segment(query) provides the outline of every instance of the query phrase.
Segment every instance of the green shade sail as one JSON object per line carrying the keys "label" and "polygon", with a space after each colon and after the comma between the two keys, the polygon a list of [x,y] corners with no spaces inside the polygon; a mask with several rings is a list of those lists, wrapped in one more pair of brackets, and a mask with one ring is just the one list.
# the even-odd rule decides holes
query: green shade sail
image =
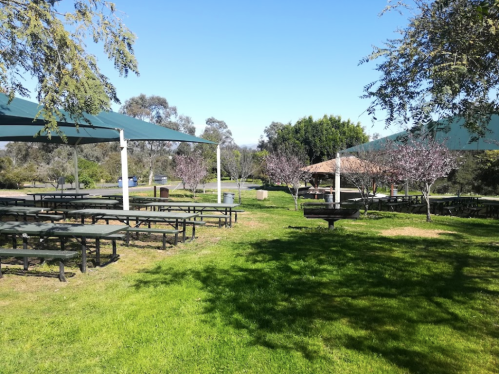
{"label": "green shade sail", "polygon": [[119,141],[119,130],[123,130],[125,140],[152,141],[163,141],[186,142],[217,144],[210,141],[143,121],[121,114],[113,112],[103,112],[95,116],[86,114],[85,116],[92,124],[80,124],[78,128],[67,114],[65,120],[57,123],[68,139],[66,143],[58,136],[53,133],[50,140],[46,133],[35,138],[34,135],[43,128],[44,122],[42,117],[33,121],[40,109],[38,104],[15,97],[9,105],[8,96],[0,93],[0,141],[37,142],[72,145]]}
{"label": "green shade sail", "polygon": [[[463,127],[464,123],[464,119],[457,119],[448,126],[448,131],[440,130],[436,132],[436,139],[447,146],[450,150],[467,151],[499,150],[499,115],[493,115],[488,126],[489,131],[484,138],[478,140],[474,140],[474,134],[470,133],[467,129]],[[406,135],[408,131],[403,131],[389,136],[343,150],[341,153],[361,152],[371,150],[376,151],[384,148],[387,140],[396,141]]]}

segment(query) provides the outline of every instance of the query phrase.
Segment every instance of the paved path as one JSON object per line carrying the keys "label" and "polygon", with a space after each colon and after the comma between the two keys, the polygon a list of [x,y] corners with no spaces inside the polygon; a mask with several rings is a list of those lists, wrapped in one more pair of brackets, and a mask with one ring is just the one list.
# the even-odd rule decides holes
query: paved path
{"label": "paved path", "polygon": [[[102,187],[93,189],[80,189],[80,192],[88,193],[91,195],[114,194],[122,194],[122,189],[115,184],[104,184]],[[32,200],[32,196],[27,196],[27,192],[18,191],[4,191],[0,190],[0,197],[26,197]],[[140,186],[128,188],[130,193],[154,190],[152,186]],[[157,193],[159,197],[159,187],[165,187],[171,190],[170,191],[182,189],[182,185],[177,183],[173,184],[161,185],[157,185]],[[237,190],[237,187],[235,183],[222,182],[222,190]],[[206,190],[217,190],[217,182],[213,183],[206,183]],[[253,189],[261,186],[260,184],[246,183],[243,189]],[[66,191],[73,191],[75,190],[68,185]],[[51,188],[48,192],[55,191],[55,188]],[[202,189],[204,187],[199,185],[198,189]]]}

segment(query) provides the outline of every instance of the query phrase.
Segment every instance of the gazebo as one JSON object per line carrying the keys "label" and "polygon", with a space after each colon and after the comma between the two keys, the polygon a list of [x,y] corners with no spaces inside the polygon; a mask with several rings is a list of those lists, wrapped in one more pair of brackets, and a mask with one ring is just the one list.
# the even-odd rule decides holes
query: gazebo
{"label": "gazebo", "polygon": [[[113,112],[103,112],[96,116],[86,114],[85,116],[91,124],[80,124],[77,129],[75,122],[71,120],[69,114],[65,113],[66,119],[57,123],[66,137],[66,141],[59,136],[54,134],[49,138],[46,132],[34,138],[35,134],[42,130],[45,122],[42,117],[34,120],[39,110],[38,104],[26,100],[15,98],[10,102],[6,94],[0,94],[0,141],[33,142],[39,142],[57,144],[65,144],[74,146],[74,156],[76,173],[75,178],[78,187],[77,162],[77,145],[94,143],[119,141],[121,150],[122,179],[128,182],[127,141],[161,141],[190,142],[216,144],[210,141],[149,123],[121,114]],[[220,152],[219,144],[217,145],[217,164],[218,202],[221,203]],[[129,202],[128,183],[123,183],[123,210],[129,210]]]}
{"label": "gazebo", "polygon": [[[357,168],[362,161],[354,156],[347,156],[339,157],[339,154],[337,158],[304,167],[302,170],[307,171],[312,175],[312,179],[314,182],[314,188],[317,189],[318,187],[320,177],[328,176],[329,175],[334,176],[335,182],[334,181],[335,201],[340,201],[340,173],[342,168],[346,168],[350,170]],[[333,186],[330,186],[330,192],[332,195]]]}

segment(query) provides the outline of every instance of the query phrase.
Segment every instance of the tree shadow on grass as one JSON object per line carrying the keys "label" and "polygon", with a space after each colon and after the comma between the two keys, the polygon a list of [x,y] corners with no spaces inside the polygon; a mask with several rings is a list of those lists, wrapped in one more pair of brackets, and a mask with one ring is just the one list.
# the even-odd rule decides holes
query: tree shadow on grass
{"label": "tree shadow on grass", "polygon": [[201,269],[179,271],[167,265],[159,265],[153,269],[145,271],[135,284],[136,288],[165,286],[182,282],[191,278],[201,283],[208,296],[205,309],[208,324],[214,313],[228,325],[247,332],[255,345],[298,352],[310,360],[318,358],[328,359],[331,351],[345,352],[345,348],[369,357],[380,357],[412,373],[454,373],[479,363],[472,358],[479,350],[477,345],[460,346],[460,340],[468,338],[476,341],[499,337],[496,330],[487,325],[488,318],[475,319],[469,317],[475,314],[492,316],[496,313],[494,303],[487,303],[487,297],[497,298],[499,292],[490,283],[499,284],[498,276],[489,270],[499,266],[499,255],[479,249],[480,253],[463,248],[449,247],[449,239],[386,237],[347,232],[341,233],[288,231],[285,238],[250,242],[248,250],[242,252],[236,244],[233,251],[239,251],[239,264],[227,268],[211,264]]}

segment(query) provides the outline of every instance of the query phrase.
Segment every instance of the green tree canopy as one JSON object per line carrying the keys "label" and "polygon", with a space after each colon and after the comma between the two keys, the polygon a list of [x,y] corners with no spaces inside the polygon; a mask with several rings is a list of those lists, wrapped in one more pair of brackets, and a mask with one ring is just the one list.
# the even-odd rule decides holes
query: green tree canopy
{"label": "green tree canopy", "polygon": [[[499,97],[496,92],[499,87],[499,3],[495,0],[413,0],[415,7],[414,16],[410,19],[407,27],[399,31],[401,37],[394,40],[388,40],[383,47],[375,47],[371,55],[362,60],[361,63],[375,60],[380,62],[375,69],[381,73],[379,80],[366,85],[364,98],[372,100],[367,112],[377,121],[377,110],[386,111],[385,125],[400,124],[424,125],[436,119],[450,118],[457,115],[465,118],[465,126],[480,137],[485,136],[491,114],[499,114]],[[387,10],[407,5],[399,1],[396,6],[389,6]]]}
{"label": "green tree canopy", "polygon": [[96,57],[87,52],[85,42],[91,40],[101,44],[106,54],[120,74],[125,77],[131,72],[138,73],[137,63],[133,53],[134,36],[117,16],[114,4],[103,0],[72,0],[73,11],[61,11],[69,6],[65,2],[60,4],[54,0],[45,1],[21,0],[0,0],[0,90],[6,93],[12,98],[17,95],[30,96],[24,77],[29,74],[36,82],[36,98],[42,106],[38,115],[42,115],[46,121],[45,129],[49,135],[54,132],[63,136],[57,125],[57,119],[65,120],[61,110],[66,111],[76,123],[84,123],[83,113],[97,114],[102,111],[111,109],[111,102],[119,103],[115,88],[98,67]]}
{"label": "green tree canopy", "polygon": [[349,147],[367,142],[369,139],[360,123],[354,124],[349,120],[343,121],[340,116],[325,116],[315,121],[312,116],[302,118],[293,125],[289,124],[285,125],[275,122],[265,129],[265,133],[268,141],[260,140],[260,149],[266,149],[270,151],[276,151],[282,149],[287,149],[306,157],[309,163],[313,164],[327,160],[335,157],[337,152],[341,150]]}

